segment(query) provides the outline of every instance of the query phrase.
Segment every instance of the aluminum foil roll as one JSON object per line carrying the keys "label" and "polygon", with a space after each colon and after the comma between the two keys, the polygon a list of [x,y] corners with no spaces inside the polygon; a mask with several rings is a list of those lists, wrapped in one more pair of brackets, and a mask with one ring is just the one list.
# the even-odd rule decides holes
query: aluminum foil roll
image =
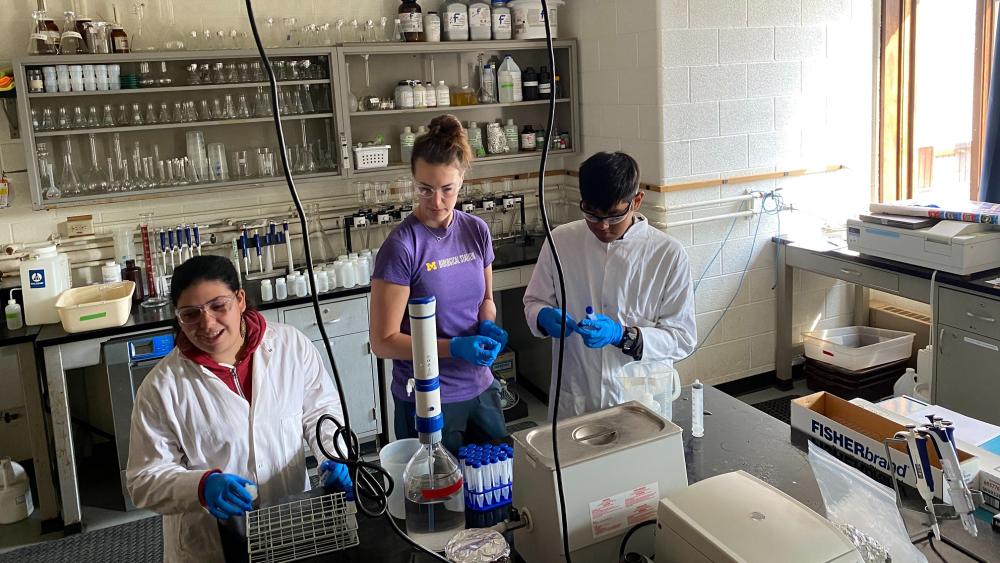
{"label": "aluminum foil roll", "polygon": [[490,154],[502,154],[509,151],[509,144],[503,129],[496,123],[490,123],[487,127],[487,152]]}
{"label": "aluminum foil roll", "polygon": [[851,525],[833,522],[834,526],[844,534],[858,550],[863,559],[867,563],[890,563],[891,557],[886,547],[880,542],[866,533]]}
{"label": "aluminum foil roll", "polygon": [[445,549],[445,555],[452,563],[510,563],[510,549],[505,539],[499,532],[488,529],[467,529],[458,533],[450,540]]}

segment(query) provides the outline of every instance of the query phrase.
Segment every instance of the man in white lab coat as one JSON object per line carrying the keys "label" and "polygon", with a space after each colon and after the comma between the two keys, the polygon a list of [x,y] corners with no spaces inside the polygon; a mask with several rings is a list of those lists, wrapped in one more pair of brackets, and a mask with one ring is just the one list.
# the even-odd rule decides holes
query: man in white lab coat
{"label": "man in white lab coat", "polygon": [[[562,334],[558,278],[549,244],[544,244],[523,299],[528,327],[538,337],[553,337],[553,359],[549,401],[549,419],[553,414],[560,333],[564,337],[565,353],[561,394],[558,398],[560,419],[619,404],[623,397],[616,380],[624,364],[637,360],[663,360],[669,362],[685,358],[695,347],[697,336],[688,257],[680,243],[654,227],[638,211],[645,195],[639,187],[639,172],[637,162],[626,153],[599,153],[590,157],[580,166],[579,181],[583,219],[559,226],[552,232],[565,277],[567,326]],[[588,315],[588,305],[595,311]]]}

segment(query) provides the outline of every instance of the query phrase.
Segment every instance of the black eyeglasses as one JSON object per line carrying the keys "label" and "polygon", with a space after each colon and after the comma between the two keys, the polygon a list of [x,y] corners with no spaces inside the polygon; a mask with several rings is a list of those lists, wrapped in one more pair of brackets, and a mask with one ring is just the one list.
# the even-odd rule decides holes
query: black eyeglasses
{"label": "black eyeglasses", "polygon": [[220,318],[227,314],[236,298],[236,295],[218,297],[200,306],[188,306],[180,307],[175,310],[175,315],[180,323],[188,325],[198,323],[201,319],[203,312],[206,312],[216,318]]}
{"label": "black eyeglasses", "polygon": [[619,214],[604,216],[594,214],[586,210],[583,206],[583,201],[580,202],[579,207],[586,221],[590,223],[596,223],[605,222],[609,225],[615,225],[619,224],[626,219],[626,216],[632,211],[634,202],[634,197],[629,200],[629,204],[626,210]]}

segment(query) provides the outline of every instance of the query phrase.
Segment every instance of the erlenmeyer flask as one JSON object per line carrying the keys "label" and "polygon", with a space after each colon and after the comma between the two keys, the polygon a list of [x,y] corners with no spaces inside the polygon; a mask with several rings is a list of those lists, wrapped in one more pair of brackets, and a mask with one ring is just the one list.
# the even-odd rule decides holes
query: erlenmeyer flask
{"label": "erlenmeyer flask", "polygon": [[39,129],[41,131],[49,131],[57,129],[56,122],[51,108],[45,108],[42,112],[42,120]]}
{"label": "erlenmeyer flask", "polygon": [[175,102],[174,104],[172,116],[171,118],[174,123],[180,123],[188,121],[183,110],[182,103],[180,102]]}
{"label": "erlenmeyer flask", "polygon": [[309,234],[314,256],[320,262],[325,262],[335,255],[329,245],[327,238],[322,230],[322,224],[319,215],[319,206],[316,204],[312,204],[308,212],[309,222]]}
{"label": "erlenmeyer flask", "polygon": [[168,123],[172,122],[171,114],[170,114],[167,103],[161,101],[159,113],[156,120],[160,123]]}
{"label": "erlenmeyer flask", "polygon": [[101,126],[110,128],[116,126],[116,123],[111,104],[105,104],[103,110],[103,117],[101,122]]}
{"label": "erlenmeyer flask", "polygon": [[238,98],[236,112],[236,117],[242,119],[251,118],[251,113],[249,107],[248,102],[246,98],[245,93],[241,92]]}
{"label": "erlenmeyer flask", "polygon": [[309,85],[302,85],[300,88],[300,98],[302,110],[302,113],[308,114],[315,113],[315,108],[312,99],[312,95],[310,91]]}
{"label": "erlenmeyer flask", "polygon": [[73,119],[71,129],[82,129],[87,127],[87,122],[84,116],[82,107],[76,106],[73,110]]}
{"label": "erlenmeyer flask", "polygon": [[120,104],[118,110],[116,120],[117,125],[124,126],[129,124],[131,120],[125,104]]}
{"label": "erlenmeyer flask", "polygon": [[131,125],[138,126],[144,125],[144,121],[140,107],[139,103],[132,103],[132,111],[130,123]]}
{"label": "erlenmeyer flask", "polygon": [[98,159],[97,153],[96,134],[90,133],[88,137],[90,160],[90,167],[84,174],[82,179],[83,189],[89,192],[104,192],[108,190],[109,186],[107,182],[107,172],[104,171]]}
{"label": "erlenmeyer flask", "polygon": [[158,121],[155,109],[153,103],[148,103],[147,106],[144,119],[145,123],[150,125],[159,123]]}
{"label": "erlenmeyer flask", "polygon": [[101,126],[99,115],[96,106],[90,106],[88,110],[87,119],[87,127],[92,128],[96,128]]}
{"label": "erlenmeyer flask", "polygon": [[63,155],[62,165],[63,164],[60,177],[59,185],[63,193],[67,195],[79,195],[81,192],[81,185],[76,174],[71,153],[67,153]]}

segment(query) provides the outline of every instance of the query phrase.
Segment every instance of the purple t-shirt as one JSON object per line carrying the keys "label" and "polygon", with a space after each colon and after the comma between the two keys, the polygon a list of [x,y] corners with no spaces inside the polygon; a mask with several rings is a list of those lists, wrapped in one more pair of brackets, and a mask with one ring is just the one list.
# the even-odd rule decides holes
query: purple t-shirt
{"label": "purple t-shirt", "polygon": [[[494,261],[491,236],[485,222],[478,217],[455,210],[451,224],[445,229],[432,229],[422,224],[413,213],[393,230],[378,251],[372,278],[410,287],[410,298],[434,296],[437,302],[436,315],[438,337],[445,338],[478,334],[479,310],[485,295],[484,269]],[[471,399],[482,393],[494,380],[490,367],[478,366],[456,358],[440,358],[439,363],[442,403],[452,403]],[[391,390],[395,396],[403,400],[414,401],[414,396],[407,396],[406,384],[413,374],[412,361],[394,360]],[[400,331],[410,335],[409,317],[405,313]]]}

